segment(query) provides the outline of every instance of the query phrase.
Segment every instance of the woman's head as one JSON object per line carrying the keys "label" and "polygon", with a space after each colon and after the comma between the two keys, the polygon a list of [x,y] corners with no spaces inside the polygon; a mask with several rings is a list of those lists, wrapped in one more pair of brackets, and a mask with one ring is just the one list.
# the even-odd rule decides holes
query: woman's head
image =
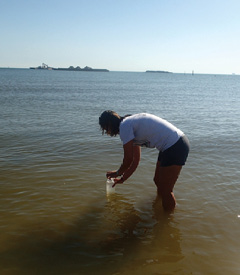
{"label": "woman's head", "polygon": [[99,124],[102,130],[103,135],[104,133],[104,132],[111,136],[117,136],[115,135],[119,134],[119,127],[122,119],[120,115],[119,116],[116,112],[109,110],[105,111],[104,111],[99,118]]}

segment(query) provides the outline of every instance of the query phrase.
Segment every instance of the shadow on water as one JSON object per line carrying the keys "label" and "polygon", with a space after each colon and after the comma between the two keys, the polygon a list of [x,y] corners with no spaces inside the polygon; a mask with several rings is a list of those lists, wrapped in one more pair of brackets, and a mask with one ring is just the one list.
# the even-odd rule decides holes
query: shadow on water
{"label": "shadow on water", "polygon": [[80,217],[72,224],[62,230],[58,228],[59,232],[51,230],[44,226],[33,232],[28,229],[29,233],[17,238],[15,243],[8,249],[0,253],[0,268],[1,274],[119,274],[127,272],[133,273],[136,268],[143,268],[164,263],[175,263],[183,258],[180,245],[180,235],[179,230],[174,220],[174,215],[169,215],[163,212],[160,201],[156,198],[153,202],[151,207],[142,211],[135,208],[133,203],[118,194],[114,194],[111,198],[107,200],[105,207],[101,208],[89,207],[88,211]]}

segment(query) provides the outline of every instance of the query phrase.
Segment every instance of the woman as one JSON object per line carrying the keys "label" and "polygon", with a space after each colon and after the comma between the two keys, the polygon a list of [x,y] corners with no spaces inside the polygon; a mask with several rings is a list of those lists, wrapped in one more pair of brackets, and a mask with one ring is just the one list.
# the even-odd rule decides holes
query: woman
{"label": "woman", "polygon": [[189,141],[182,131],[177,128],[170,123],[163,119],[154,115],[143,113],[122,117],[113,111],[104,111],[99,118],[99,122],[103,135],[104,133],[111,136],[115,136],[119,134],[123,143],[124,155],[123,161],[120,167],[117,171],[110,171],[106,173],[107,178],[114,178],[114,183],[113,188],[117,184],[121,184],[129,178],[134,172],[139,164],[141,152],[141,146],[159,149],[159,153],[155,172],[154,181],[157,187],[158,195],[161,196],[163,208],[168,211],[175,209],[176,201],[173,192],[173,188],[177,180],[183,165],[185,164],[189,151]]}

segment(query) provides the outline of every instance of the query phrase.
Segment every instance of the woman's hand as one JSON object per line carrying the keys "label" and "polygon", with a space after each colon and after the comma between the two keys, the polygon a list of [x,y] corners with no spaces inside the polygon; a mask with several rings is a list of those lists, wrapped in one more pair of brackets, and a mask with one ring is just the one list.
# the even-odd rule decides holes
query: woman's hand
{"label": "woman's hand", "polygon": [[108,172],[107,172],[106,176],[109,180],[111,178],[115,178],[119,175],[117,175],[117,171],[110,171]]}
{"label": "woman's hand", "polygon": [[115,187],[116,184],[123,184],[124,180],[123,181],[123,177],[119,178],[115,178],[114,180],[114,183],[112,187]]}

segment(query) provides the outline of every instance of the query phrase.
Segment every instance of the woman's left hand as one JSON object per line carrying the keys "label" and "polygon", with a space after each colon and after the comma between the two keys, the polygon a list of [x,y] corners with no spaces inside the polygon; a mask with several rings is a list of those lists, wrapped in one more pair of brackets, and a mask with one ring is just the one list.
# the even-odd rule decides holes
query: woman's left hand
{"label": "woman's left hand", "polygon": [[109,180],[109,178],[115,178],[119,175],[117,175],[117,171],[110,171],[106,173],[106,176]]}

